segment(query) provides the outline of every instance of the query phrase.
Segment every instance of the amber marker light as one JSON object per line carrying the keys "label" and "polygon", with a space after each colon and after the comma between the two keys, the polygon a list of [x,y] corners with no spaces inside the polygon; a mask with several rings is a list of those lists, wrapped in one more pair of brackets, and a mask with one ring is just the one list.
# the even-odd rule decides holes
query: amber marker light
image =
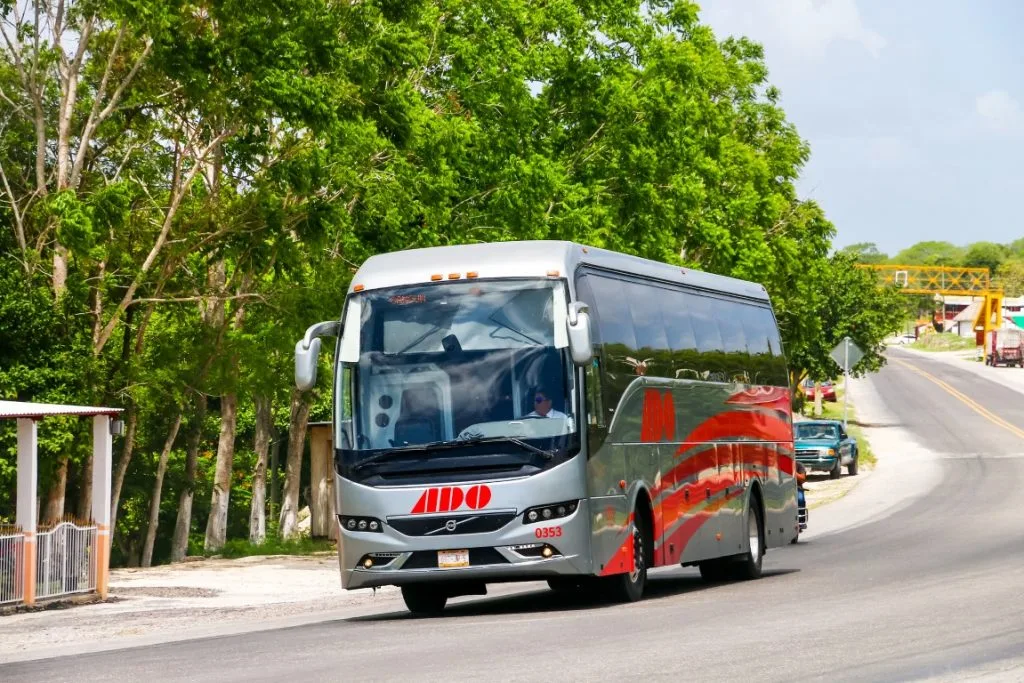
{"label": "amber marker light", "polygon": [[356,284],[352,289],[356,292],[360,292],[364,290],[365,289],[364,285],[360,284]]}
{"label": "amber marker light", "polygon": [[432,274],[430,277],[431,281],[439,281],[443,279],[442,275],[440,274]]}
{"label": "amber marker light", "polygon": [[451,280],[456,280],[460,278],[462,276],[458,273],[449,273],[448,275],[448,279]]}
{"label": "amber marker light", "polygon": [[466,273],[466,277],[470,279],[474,279],[478,277],[478,272],[476,271],[470,271]]}

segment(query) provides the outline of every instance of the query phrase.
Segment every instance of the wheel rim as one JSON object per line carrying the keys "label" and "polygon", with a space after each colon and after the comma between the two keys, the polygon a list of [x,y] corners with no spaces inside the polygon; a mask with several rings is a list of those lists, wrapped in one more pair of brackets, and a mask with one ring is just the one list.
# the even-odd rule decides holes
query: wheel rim
{"label": "wheel rim", "polygon": [[751,508],[749,516],[748,527],[749,544],[751,556],[755,562],[760,558],[760,539],[757,521],[757,516],[755,511]]}
{"label": "wheel rim", "polygon": [[642,534],[640,534],[638,525],[634,524],[633,531],[634,564],[634,568],[630,575],[630,579],[632,583],[637,583],[644,568],[644,556],[642,538]]}

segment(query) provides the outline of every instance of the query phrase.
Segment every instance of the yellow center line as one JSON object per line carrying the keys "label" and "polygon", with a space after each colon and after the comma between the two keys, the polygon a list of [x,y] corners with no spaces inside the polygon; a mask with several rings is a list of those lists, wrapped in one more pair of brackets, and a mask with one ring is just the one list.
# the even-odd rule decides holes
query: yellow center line
{"label": "yellow center line", "polygon": [[894,362],[904,367],[934,383],[965,404],[980,415],[994,424],[1007,430],[1020,438],[1024,439],[1024,429],[1019,428],[993,413],[972,399],[940,379],[906,361],[890,358]]}

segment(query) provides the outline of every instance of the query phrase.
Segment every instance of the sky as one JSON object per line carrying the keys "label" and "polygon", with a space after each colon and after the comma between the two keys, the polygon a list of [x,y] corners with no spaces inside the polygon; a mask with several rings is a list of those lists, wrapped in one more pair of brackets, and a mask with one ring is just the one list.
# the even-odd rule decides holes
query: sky
{"label": "sky", "polygon": [[781,106],[811,148],[811,158],[797,186],[802,197],[817,201],[837,228],[836,247],[870,241],[890,255],[921,240],[946,240],[960,245],[982,240],[1005,243],[1024,236],[1024,45],[1019,36],[1024,23],[1024,3],[1016,0],[699,0],[702,18],[720,38],[743,35],[763,45],[771,82],[782,91]]}

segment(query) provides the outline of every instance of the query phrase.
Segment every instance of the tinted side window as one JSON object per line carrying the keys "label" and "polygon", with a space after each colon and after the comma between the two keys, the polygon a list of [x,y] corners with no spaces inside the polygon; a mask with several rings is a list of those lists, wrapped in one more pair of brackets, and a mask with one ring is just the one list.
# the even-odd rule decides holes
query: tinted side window
{"label": "tinted side window", "polygon": [[744,330],[748,349],[751,381],[756,384],[775,384],[777,373],[776,367],[777,363],[771,352],[770,337],[775,324],[769,309],[749,304],[741,304],[741,320]]}
{"label": "tinted side window", "polygon": [[722,338],[727,367],[728,379],[747,383],[751,381],[753,373],[750,369],[750,365],[742,319],[746,305],[740,302],[725,300],[714,300],[713,305]]}
{"label": "tinted side window", "polygon": [[604,407],[609,423],[626,388],[638,374],[636,365],[639,354],[632,319],[626,297],[626,281],[591,274],[586,277],[593,294],[598,312],[598,324],[601,342],[600,362],[602,369]]}
{"label": "tinted side window", "polygon": [[660,305],[668,343],[673,355],[673,377],[679,379],[700,380],[702,368],[690,310],[686,294],[678,290],[666,290],[659,293],[658,299]]}
{"label": "tinted side window", "polygon": [[720,382],[730,380],[730,366],[724,350],[724,344],[716,317],[713,298],[686,292],[685,299],[689,308],[699,355],[700,369],[706,380]]}
{"label": "tinted side window", "polygon": [[669,291],[656,286],[631,282],[625,283],[626,295],[634,328],[638,353],[637,361],[641,364],[640,371],[647,376],[672,377],[672,354],[668,341],[659,302]]}

